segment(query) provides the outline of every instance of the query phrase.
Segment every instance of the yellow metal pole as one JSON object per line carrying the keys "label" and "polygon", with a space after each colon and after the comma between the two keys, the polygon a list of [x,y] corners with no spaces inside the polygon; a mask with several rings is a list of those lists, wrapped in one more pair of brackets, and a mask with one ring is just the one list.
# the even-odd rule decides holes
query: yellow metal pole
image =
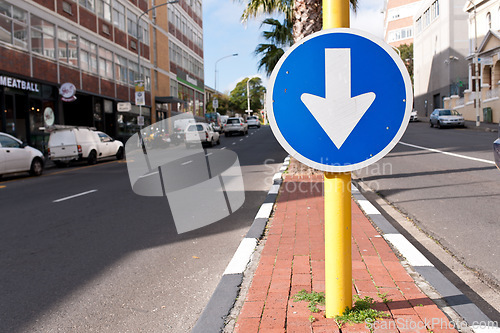
{"label": "yellow metal pole", "polygon": [[[326,317],[331,318],[342,314],[346,308],[352,308],[352,269],[351,244],[351,173],[331,173],[325,172],[324,179],[325,225],[325,279]],[[323,0],[323,29],[349,27],[349,0]]]}

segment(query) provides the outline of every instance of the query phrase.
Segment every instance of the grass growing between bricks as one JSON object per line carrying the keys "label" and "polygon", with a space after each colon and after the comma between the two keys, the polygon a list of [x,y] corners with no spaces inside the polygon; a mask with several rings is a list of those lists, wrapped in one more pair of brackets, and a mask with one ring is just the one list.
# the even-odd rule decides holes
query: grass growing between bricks
{"label": "grass growing between bricks", "polygon": [[[353,296],[354,305],[351,309],[347,308],[341,316],[336,316],[335,319],[340,326],[346,323],[352,324],[363,323],[372,323],[379,319],[390,317],[390,315],[382,311],[374,310],[375,303],[374,299],[368,296],[362,298],[357,295]],[[303,301],[308,301],[309,303],[308,307],[310,311],[315,313],[320,312],[318,305],[323,306],[325,305],[325,294],[322,292],[315,292],[307,293],[307,291],[303,289],[293,297],[294,302]],[[393,300],[387,299],[387,293],[378,295],[382,300],[382,302],[386,304]]]}

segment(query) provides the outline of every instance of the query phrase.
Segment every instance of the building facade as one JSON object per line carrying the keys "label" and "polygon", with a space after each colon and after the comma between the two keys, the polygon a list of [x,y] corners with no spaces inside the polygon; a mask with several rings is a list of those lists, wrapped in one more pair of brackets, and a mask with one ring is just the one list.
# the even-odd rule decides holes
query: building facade
{"label": "building facade", "polygon": [[421,5],[422,0],[386,0],[385,5],[384,32],[384,38],[387,43],[393,47],[397,47],[403,44],[409,44],[413,43],[414,28],[413,21],[413,17]]}
{"label": "building facade", "polygon": [[452,95],[463,95],[468,86],[467,56],[469,51],[469,44],[467,26],[467,15],[463,10],[463,4],[453,0],[424,0],[414,16],[414,94],[414,106],[420,117],[428,117],[433,110],[444,106],[444,97]]}
{"label": "building facade", "polygon": [[467,120],[471,120],[483,122],[500,122],[500,55],[500,0],[493,0],[491,1],[467,1],[463,10],[468,14],[468,26],[469,47],[468,54],[468,77],[470,89],[466,91],[463,97],[459,96],[450,96],[447,100],[447,107],[452,108],[462,113]]}
{"label": "building facade", "polygon": [[[150,0],[0,0],[0,107],[3,111],[0,117],[0,131],[9,133],[40,149],[45,150],[48,134],[42,130],[52,114],[56,124],[94,127],[120,139],[126,139],[139,129],[138,116],[143,115],[145,125],[150,124],[173,110],[203,112],[196,108],[196,94],[189,91],[185,96],[172,88],[178,86],[183,77],[170,58],[169,44],[172,38],[183,47],[197,50],[197,68],[186,63],[186,83],[193,76],[192,82],[203,78],[203,61],[201,7],[201,1],[184,0],[149,11],[154,6],[160,4]],[[169,12],[174,10],[192,19],[183,23],[194,26],[200,38],[196,49],[187,29],[179,34],[171,28]],[[135,84],[140,77],[144,82],[144,106],[135,106]],[[117,102],[129,102],[133,104],[129,112],[117,112]]]}

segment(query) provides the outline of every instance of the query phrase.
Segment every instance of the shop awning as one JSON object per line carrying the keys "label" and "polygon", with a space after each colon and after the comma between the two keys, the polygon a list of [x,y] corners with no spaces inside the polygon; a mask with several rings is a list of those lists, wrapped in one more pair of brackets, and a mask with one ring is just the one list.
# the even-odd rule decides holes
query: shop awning
{"label": "shop awning", "polygon": [[186,101],[173,96],[156,96],[155,99],[156,103],[187,103]]}

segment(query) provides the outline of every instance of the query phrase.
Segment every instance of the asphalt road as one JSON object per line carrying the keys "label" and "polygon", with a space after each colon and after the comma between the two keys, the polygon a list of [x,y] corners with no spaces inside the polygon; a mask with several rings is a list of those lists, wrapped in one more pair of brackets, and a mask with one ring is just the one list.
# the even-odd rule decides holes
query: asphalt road
{"label": "asphalt road", "polygon": [[[246,200],[241,208],[225,219],[200,229],[178,235],[166,198],[138,196],[132,191],[125,162],[112,161],[90,166],[81,165],[62,169],[47,170],[43,176],[36,178],[15,177],[0,183],[1,218],[0,223],[0,332],[189,332],[207,303],[228,263],[251,224],[270,187],[273,175],[278,169],[286,155],[274,138],[268,126],[250,130],[248,136],[221,137],[221,146],[208,148],[208,152],[225,147],[237,153],[243,172]],[[194,210],[201,206],[194,199],[190,207]]]}
{"label": "asphalt road", "polygon": [[431,236],[468,267],[472,268],[483,278],[500,285],[500,195],[500,172],[493,163],[492,143],[498,137],[498,133],[481,131],[470,128],[438,129],[432,128],[425,122],[411,123],[400,142],[391,153],[374,165],[357,172],[370,187],[410,218],[425,232]]}

